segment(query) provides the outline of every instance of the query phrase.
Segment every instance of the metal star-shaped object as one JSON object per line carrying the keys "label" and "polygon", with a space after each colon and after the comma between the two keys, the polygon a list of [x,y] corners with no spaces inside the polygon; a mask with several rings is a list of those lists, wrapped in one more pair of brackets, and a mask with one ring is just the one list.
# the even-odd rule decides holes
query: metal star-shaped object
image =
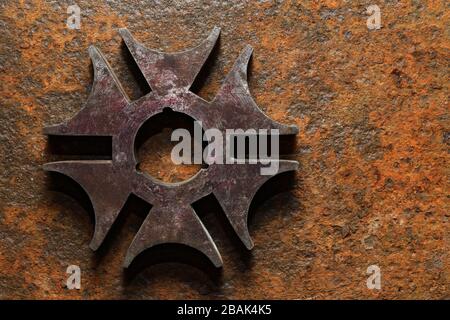
{"label": "metal star-shaped object", "polygon": [[[136,256],[145,250],[159,244],[176,243],[187,245],[204,253],[216,267],[222,266],[222,259],[212,238],[190,204],[212,193],[216,197],[235,231],[248,250],[254,247],[247,228],[248,210],[253,197],[259,188],[272,176],[260,175],[261,164],[214,164],[202,169],[190,179],[177,183],[164,183],[136,169],[137,162],[134,147],[134,140],[139,129],[146,120],[168,108],[187,115],[201,122],[204,128],[217,128],[225,133],[226,128],[257,129],[278,129],[280,134],[297,134],[297,127],[282,125],[268,118],[258,107],[250,95],[247,82],[247,66],[253,49],[248,45],[241,53],[214,99],[208,102],[190,91],[190,87],[218,39],[220,28],[214,28],[208,38],[195,48],[178,53],[164,53],[146,48],[132,37],[127,29],[121,29],[120,33],[150,87],[151,92],[135,101],[130,101],[100,50],[93,46],[88,49],[94,68],[94,81],[92,90],[84,107],[72,118],[65,123],[44,128],[46,135],[96,136],[112,136],[112,160],[59,161],[45,164],[43,169],[67,175],[79,183],[89,196],[95,212],[95,230],[90,246],[94,250],[99,248],[130,194],[134,194],[153,206],[131,244],[125,258],[124,266],[128,267]],[[280,165],[278,173],[298,169],[297,161],[278,160]]]}

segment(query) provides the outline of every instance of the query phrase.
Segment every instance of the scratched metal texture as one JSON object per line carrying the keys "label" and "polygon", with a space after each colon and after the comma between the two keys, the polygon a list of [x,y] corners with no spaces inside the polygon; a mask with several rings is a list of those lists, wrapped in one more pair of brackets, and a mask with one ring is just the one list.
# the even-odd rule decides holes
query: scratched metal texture
{"label": "scratched metal texture", "polygon": [[[66,25],[68,1],[10,1],[0,0],[0,298],[120,299],[231,298],[341,299],[346,298],[392,299],[409,298],[441,299],[450,298],[448,153],[450,136],[448,109],[449,8],[445,1],[378,1],[382,15],[382,29],[369,31],[366,25],[366,9],[374,1],[76,1],[81,9],[81,30],[69,30]],[[50,175],[42,170],[43,163],[63,159],[102,158],[109,152],[106,141],[49,141],[43,133],[43,126],[59,123],[73,116],[87,99],[94,78],[87,48],[93,44],[102,50],[128,95],[135,100],[148,91],[117,31],[126,26],[146,47],[169,52],[194,47],[207,37],[215,25],[221,28],[220,40],[194,88],[197,94],[208,101],[213,99],[242,49],[248,44],[255,49],[249,72],[249,87],[256,102],[273,120],[299,126],[299,132],[288,156],[301,164],[294,176],[285,176],[269,185],[252,207],[249,226],[255,246],[250,252],[240,244],[214,200],[198,203],[200,216],[222,254],[224,268],[216,269],[195,252],[178,248],[161,248],[151,252],[134,268],[123,270],[122,263],[127,249],[145,218],[146,204],[136,198],[128,201],[122,217],[99,252],[90,251],[89,244],[94,228],[92,209],[81,189],[69,179]],[[194,166],[175,167],[171,164],[169,135],[164,130],[140,147],[141,169],[164,181],[175,181],[192,176],[199,169]],[[66,289],[66,267],[77,264],[82,270],[81,290]],[[379,265],[382,275],[382,290],[368,290],[366,270],[369,265]],[[82,156],[72,153],[82,150]]]}

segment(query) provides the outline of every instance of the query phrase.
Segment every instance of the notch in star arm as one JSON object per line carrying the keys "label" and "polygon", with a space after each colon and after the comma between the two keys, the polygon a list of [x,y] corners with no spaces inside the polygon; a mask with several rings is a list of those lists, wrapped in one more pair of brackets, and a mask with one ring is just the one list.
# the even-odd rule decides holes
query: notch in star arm
{"label": "notch in star arm", "polygon": [[220,33],[220,28],[215,27],[207,38],[202,43],[195,47],[186,51],[171,53],[165,53],[147,48],[137,41],[126,28],[119,29],[119,31],[125,43],[149,85],[153,91],[160,95],[165,95],[174,89],[178,89],[188,91],[215,45]]}

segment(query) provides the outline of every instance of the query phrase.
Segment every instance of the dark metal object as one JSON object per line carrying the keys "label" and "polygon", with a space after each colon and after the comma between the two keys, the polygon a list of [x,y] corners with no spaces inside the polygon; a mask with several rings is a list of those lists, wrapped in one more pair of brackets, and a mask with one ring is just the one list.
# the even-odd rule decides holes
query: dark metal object
{"label": "dark metal object", "polygon": [[[201,122],[204,128],[217,128],[225,134],[225,130],[230,128],[251,129],[278,129],[280,134],[297,134],[297,127],[282,125],[270,119],[257,107],[248,90],[246,69],[253,49],[249,45],[243,50],[213,101],[208,102],[188,90],[215,44],[220,32],[219,28],[215,28],[205,41],[193,49],[177,53],[162,53],[146,48],[134,39],[127,29],[120,29],[121,35],[153,91],[136,101],[130,101],[101,52],[92,45],[89,49],[94,68],[94,82],[92,91],[85,106],[71,119],[62,124],[45,128],[46,135],[67,135],[112,136],[112,160],[63,161],[44,164],[44,169],[65,174],[79,183],[90,197],[95,211],[95,230],[90,246],[94,250],[99,248],[130,194],[134,194],[151,204],[152,208],[129,248],[123,266],[128,267],[136,256],[147,248],[164,243],[180,243],[194,248],[204,253],[216,267],[222,266],[222,260],[214,242],[191,206],[193,202],[213,193],[220,203],[234,230],[248,249],[254,247],[247,228],[248,210],[253,197],[261,185],[272,177],[259,174],[262,164],[212,164],[206,169],[202,169],[193,177],[186,181],[170,184],[164,183],[136,170],[137,161],[134,150],[134,139],[139,129],[144,122],[168,107],[175,111],[184,113]],[[279,173],[298,169],[297,161],[279,160]]]}

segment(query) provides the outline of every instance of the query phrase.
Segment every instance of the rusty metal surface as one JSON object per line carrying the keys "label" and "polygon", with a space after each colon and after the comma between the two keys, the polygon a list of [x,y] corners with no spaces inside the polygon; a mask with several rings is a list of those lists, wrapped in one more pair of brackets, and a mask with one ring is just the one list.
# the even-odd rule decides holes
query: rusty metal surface
{"label": "rusty metal surface", "polygon": [[[366,25],[368,1],[299,1],[205,2],[195,1],[141,2],[112,0],[103,2],[77,1],[82,13],[81,30],[68,30],[65,24],[68,1],[1,1],[0,72],[0,298],[429,298],[449,298],[448,154],[449,134],[448,105],[448,41],[445,37],[448,19],[448,8],[444,1],[384,1],[380,3],[383,28],[369,32]],[[42,131],[44,125],[62,122],[75,114],[91,92],[92,68],[86,49],[91,43],[100,46],[130,99],[135,100],[147,92],[134,77],[135,69],[117,30],[126,27],[147,46],[165,52],[181,51],[200,43],[216,24],[222,28],[220,40],[203,82],[194,92],[209,102],[215,97],[241,49],[248,43],[257,53],[250,65],[249,87],[256,102],[268,116],[282,123],[294,123],[300,128],[292,160],[299,161],[300,169],[293,182],[279,179],[271,188],[281,191],[251,209],[249,229],[256,245],[250,254],[233,236],[232,227],[220,223],[220,208],[206,205],[200,218],[221,252],[224,268],[218,273],[203,267],[175,261],[151,264],[142,269],[123,273],[122,263],[131,242],[145,218],[137,214],[133,203],[126,204],[129,212],[105,240],[106,249],[92,252],[88,247],[94,224],[82,192],[75,190],[82,201],[59,191],[71,181],[64,181],[54,189],[51,178],[40,169],[44,163],[79,158],[72,155],[54,156]],[[148,165],[165,181],[187,174],[186,168],[166,168],[158,155],[147,154]],[[79,265],[82,271],[82,290],[68,290],[65,286],[67,265]],[[373,263],[381,267],[382,290],[369,290],[366,286],[366,268]],[[288,181],[289,189],[280,188]]]}

